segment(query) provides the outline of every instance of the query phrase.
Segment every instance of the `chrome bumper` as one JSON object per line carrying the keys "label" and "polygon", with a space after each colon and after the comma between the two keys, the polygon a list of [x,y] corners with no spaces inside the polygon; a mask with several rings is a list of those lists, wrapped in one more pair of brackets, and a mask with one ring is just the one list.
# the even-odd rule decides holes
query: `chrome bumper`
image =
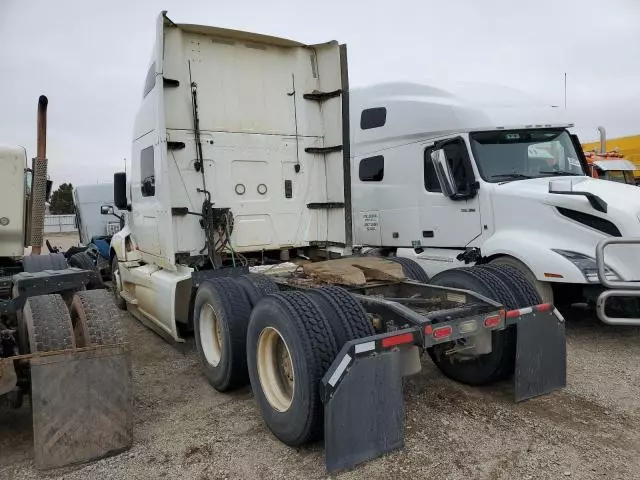
{"label": "chrome bumper", "polygon": [[640,297],[640,282],[636,281],[616,281],[607,279],[605,272],[605,248],[610,245],[619,244],[640,246],[640,238],[629,238],[612,238],[603,240],[598,243],[596,247],[596,262],[598,277],[600,284],[607,289],[598,296],[596,303],[596,312],[599,319],[603,322],[610,325],[640,326],[640,318],[620,318],[608,316],[605,311],[605,307],[607,300],[613,297]]}

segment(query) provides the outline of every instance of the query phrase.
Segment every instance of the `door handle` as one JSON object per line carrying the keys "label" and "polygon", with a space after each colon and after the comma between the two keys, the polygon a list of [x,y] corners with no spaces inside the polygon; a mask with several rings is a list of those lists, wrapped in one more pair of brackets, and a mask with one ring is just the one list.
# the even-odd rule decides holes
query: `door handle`
{"label": "door handle", "polygon": [[423,238],[433,238],[434,236],[434,231],[430,230],[432,231],[423,231],[422,234]]}

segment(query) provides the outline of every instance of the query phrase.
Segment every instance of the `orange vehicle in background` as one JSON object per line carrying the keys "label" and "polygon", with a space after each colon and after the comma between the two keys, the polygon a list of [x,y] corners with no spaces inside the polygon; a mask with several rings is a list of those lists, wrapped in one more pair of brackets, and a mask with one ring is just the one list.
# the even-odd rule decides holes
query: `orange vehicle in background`
{"label": "orange vehicle in background", "polygon": [[626,158],[619,150],[619,148],[609,151],[606,150],[606,135],[604,127],[597,127],[600,134],[600,146],[599,151],[596,151],[595,144],[586,144],[582,146],[588,163],[590,176],[597,178],[635,185],[640,184],[640,171],[633,162]]}

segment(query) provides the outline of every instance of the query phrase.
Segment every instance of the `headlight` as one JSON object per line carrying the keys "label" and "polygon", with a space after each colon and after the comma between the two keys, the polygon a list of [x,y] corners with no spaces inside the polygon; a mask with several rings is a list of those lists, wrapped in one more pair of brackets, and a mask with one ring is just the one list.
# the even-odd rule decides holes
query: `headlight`
{"label": "headlight", "polygon": [[[557,249],[552,249],[554,252],[559,254],[573,263],[583,274],[588,282],[595,283],[599,282],[595,258],[576,252]],[[613,270],[606,266],[605,267],[605,275],[608,280],[617,281],[621,279]]]}

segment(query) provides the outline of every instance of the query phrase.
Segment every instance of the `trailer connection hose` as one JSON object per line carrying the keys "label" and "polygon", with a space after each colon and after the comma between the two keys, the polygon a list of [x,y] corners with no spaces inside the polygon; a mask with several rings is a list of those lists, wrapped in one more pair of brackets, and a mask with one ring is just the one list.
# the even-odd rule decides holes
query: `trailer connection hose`
{"label": "trailer connection hose", "polygon": [[220,257],[224,254],[230,254],[232,260],[233,266],[236,266],[236,256],[244,266],[248,263],[246,258],[242,255],[235,251],[231,243],[231,238],[234,228],[234,217],[229,208],[215,208],[208,195],[203,203],[202,210],[202,225],[205,233],[206,243],[209,258],[214,268],[220,267]]}

